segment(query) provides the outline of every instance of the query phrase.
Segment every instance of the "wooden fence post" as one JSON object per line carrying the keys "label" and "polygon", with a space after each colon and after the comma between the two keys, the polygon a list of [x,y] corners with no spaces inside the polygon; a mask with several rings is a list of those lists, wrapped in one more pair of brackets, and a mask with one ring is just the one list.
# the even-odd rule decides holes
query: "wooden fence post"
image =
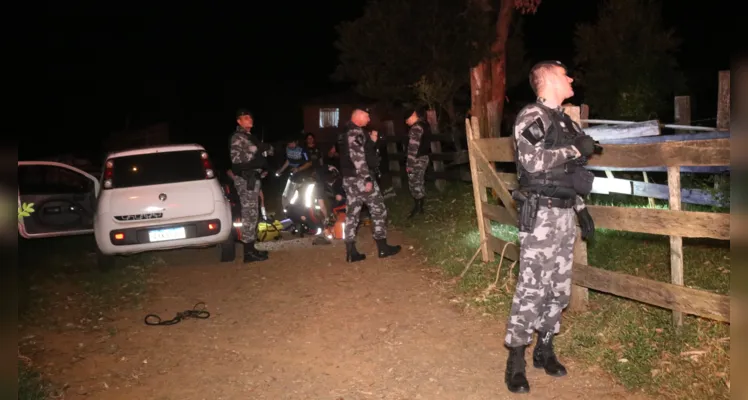
{"label": "wooden fence post", "polygon": [[[433,110],[427,110],[427,119],[429,123],[434,134],[439,134],[438,120],[437,119],[436,112]],[[437,154],[442,153],[442,149],[441,142],[436,140],[430,143],[432,153]],[[444,165],[443,161],[437,161],[433,160],[432,163],[434,172],[444,172]],[[435,185],[438,191],[443,192],[446,187],[446,180],[442,179],[435,179]]]}
{"label": "wooden fence post", "polygon": [[[730,111],[731,106],[730,101],[730,70],[725,71],[720,71],[718,77],[719,81],[718,94],[717,127],[717,131],[729,131],[730,127]],[[727,178],[721,175],[714,175],[714,187],[715,191],[719,191]]]}
{"label": "wooden fence post", "polygon": [[[586,311],[588,307],[589,297],[588,289],[583,287],[572,284],[569,308],[570,312],[581,312]],[[577,229],[576,237],[574,247],[574,262],[579,264],[588,265],[587,248],[586,242],[581,239],[581,230]],[[563,105],[564,111],[572,120],[581,125],[581,110],[579,106]]]}
{"label": "wooden fence post", "polygon": [[[387,147],[389,169],[392,187],[395,189],[399,189],[402,187],[402,183],[400,173],[400,163],[397,157],[398,149],[398,142],[395,140],[388,140]],[[390,136],[394,139],[395,133],[393,121],[384,121],[385,135]]]}
{"label": "wooden fence post", "polygon": [[718,104],[717,117],[717,130],[722,131],[729,130],[730,124],[730,70],[720,71],[719,74]]}
{"label": "wooden fence post", "polygon": [[496,138],[501,137],[501,132],[502,122],[500,117],[498,114],[498,101],[494,100],[487,103],[486,110],[486,114],[487,126],[489,130],[488,137]]}
{"label": "wooden fence post", "polygon": [[[589,119],[589,106],[586,104],[582,104],[580,107],[580,118],[581,120],[585,120]],[[585,128],[589,127],[589,123],[580,121],[580,127]]]}
{"label": "wooden fence post", "polygon": [[674,100],[674,112],[675,110],[674,120],[676,124],[687,125],[691,123],[691,117],[690,96],[676,96]]}
{"label": "wooden fence post", "polygon": [[[683,286],[683,256],[682,237],[678,236],[670,236],[670,241],[671,255],[670,259],[671,267],[671,283]],[[681,197],[680,170],[680,166],[669,166],[667,170],[669,194],[669,206],[670,210],[677,211],[681,211]],[[683,322],[683,314],[677,311],[673,311],[673,324],[677,327],[681,326]]]}
{"label": "wooden fence post", "polygon": [[[682,286],[684,273],[682,237],[670,235],[670,245],[671,283]],[[681,211],[681,182],[680,166],[668,166],[667,170],[669,194],[669,210]],[[674,109],[675,111],[674,120],[675,124],[688,125],[691,121],[690,96],[676,96],[674,100]],[[680,327],[683,322],[683,312],[673,311],[672,317],[673,323],[676,327]]]}
{"label": "wooden fence post", "polygon": [[487,191],[480,177],[478,166],[478,162],[475,155],[476,139],[480,139],[480,123],[478,117],[472,117],[470,120],[466,119],[466,133],[468,148],[469,161],[474,197],[477,221],[479,230],[482,258],[483,262],[488,262],[494,260],[493,250],[488,247],[487,236],[491,234],[491,223],[489,219],[484,217],[482,204],[488,201]]}

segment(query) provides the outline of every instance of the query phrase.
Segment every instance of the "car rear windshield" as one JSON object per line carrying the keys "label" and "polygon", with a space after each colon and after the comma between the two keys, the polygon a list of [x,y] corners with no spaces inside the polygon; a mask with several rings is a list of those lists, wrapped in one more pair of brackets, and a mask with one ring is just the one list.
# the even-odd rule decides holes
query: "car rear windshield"
{"label": "car rear windshield", "polygon": [[195,150],[177,151],[154,153],[113,158],[113,169],[112,184],[113,188],[120,188],[164,184],[200,180],[206,179],[201,156],[202,151]]}

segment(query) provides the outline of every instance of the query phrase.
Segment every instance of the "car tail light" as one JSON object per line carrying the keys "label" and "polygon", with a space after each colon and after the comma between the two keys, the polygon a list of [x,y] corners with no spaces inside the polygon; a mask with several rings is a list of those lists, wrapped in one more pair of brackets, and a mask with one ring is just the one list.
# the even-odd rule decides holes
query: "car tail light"
{"label": "car tail light", "polygon": [[103,176],[103,185],[104,189],[111,189],[113,186],[113,169],[114,165],[112,160],[107,160],[105,164],[105,168]]}
{"label": "car tail light", "polygon": [[207,179],[211,179],[215,176],[212,164],[207,153],[208,152],[201,152],[201,156],[204,172],[205,170],[205,178]]}

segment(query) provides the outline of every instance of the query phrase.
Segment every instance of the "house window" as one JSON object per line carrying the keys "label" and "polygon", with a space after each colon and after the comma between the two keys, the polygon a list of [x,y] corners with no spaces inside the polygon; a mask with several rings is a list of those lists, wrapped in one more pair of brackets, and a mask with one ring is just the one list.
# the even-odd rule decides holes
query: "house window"
{"label": "house window", "polygon": [[319,114],[319,128],[334,128],[338,127],[339,119],[339,108],[321,108]]}

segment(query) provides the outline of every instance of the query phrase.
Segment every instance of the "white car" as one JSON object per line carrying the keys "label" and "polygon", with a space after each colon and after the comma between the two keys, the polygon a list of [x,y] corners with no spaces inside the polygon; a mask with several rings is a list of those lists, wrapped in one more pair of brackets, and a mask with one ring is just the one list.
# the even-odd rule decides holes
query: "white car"
{"label": "white car", "polygon": [[219,246],[221,262],[233,261],[235,257],[235,242],[232,236],[233,226],[230,203],[219,184],[207,153],[202,146],[194,144],[151,147],[111,153],[106,159],[100,182],[90,174],[69,165],[53,162],[19,162],[19,207],[24,203],[34,203],[34,213],[18,222],[19,233],[27,239],[94,233],[99,253],[99,265],[105,269],[112,265],[114,256],[177,248]]}

